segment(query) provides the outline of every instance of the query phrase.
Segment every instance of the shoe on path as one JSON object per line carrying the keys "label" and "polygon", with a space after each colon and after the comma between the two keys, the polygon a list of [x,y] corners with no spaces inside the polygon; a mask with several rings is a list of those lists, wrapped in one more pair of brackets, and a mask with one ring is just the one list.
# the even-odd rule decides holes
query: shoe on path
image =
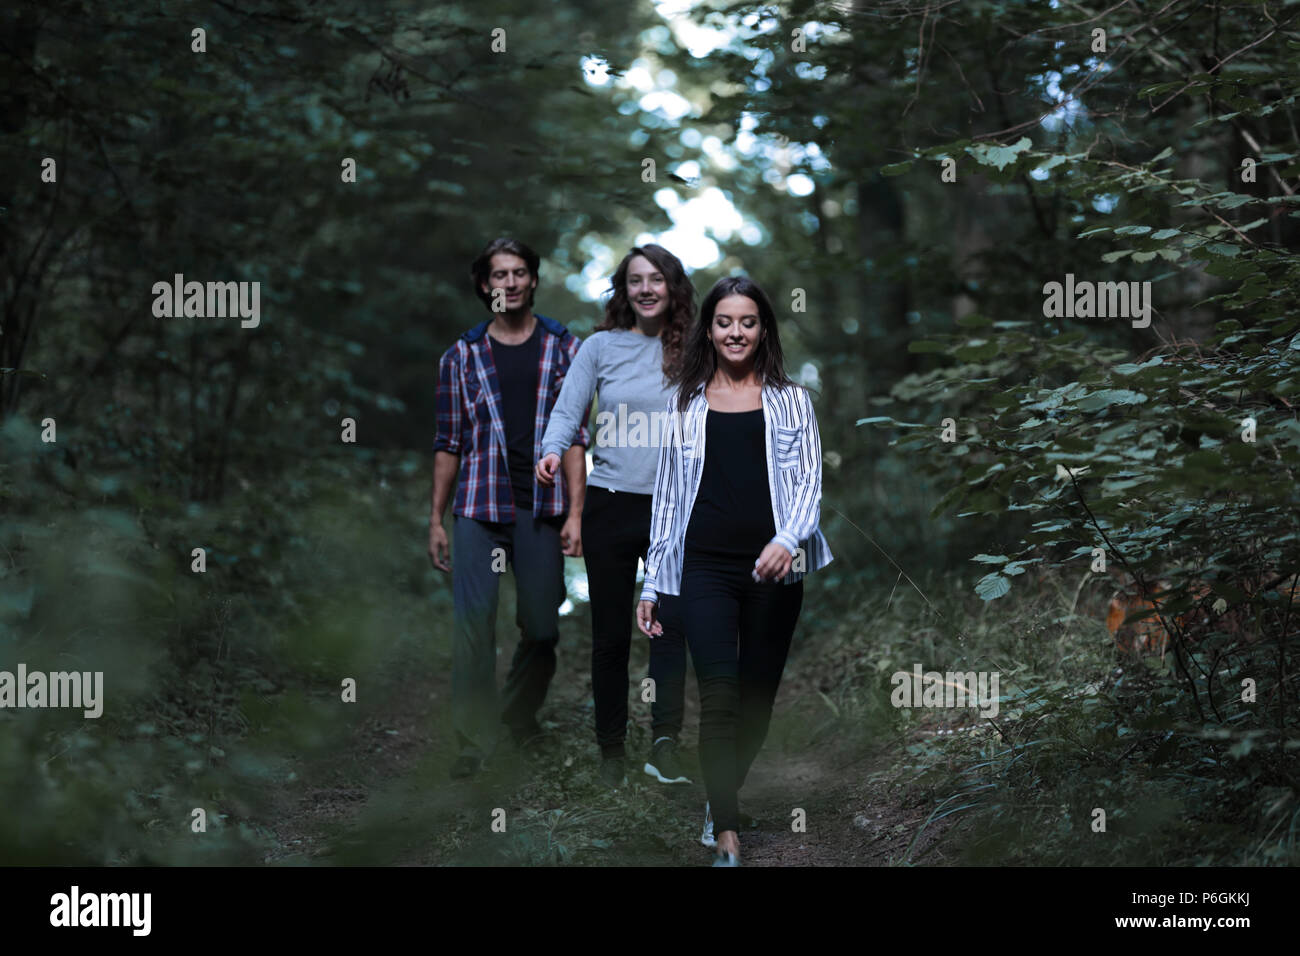
{"label": "shoe on path", "polygon": [[625,759],[621,757],[603,757],[600,765],[599,776],[600,781],[611,790],[616,790],[622,787],[626,787],[628,782],[625,770]]}
{"label": "shoe on path", "polygon": [[687,784],[691,782],[683,771],[677,755],[675,741],[668,737],[661,737],[654,743],[649,757],[643,768],[645,773],[663,784]]}
{"label": "shoe on path", "polygon": [[705,816],[705,820],[702,833],[700,839],[702,845],[709,848],[714,848],[717,846],[714,831],[714,823],[711,815],[709,802],[706,802]]}

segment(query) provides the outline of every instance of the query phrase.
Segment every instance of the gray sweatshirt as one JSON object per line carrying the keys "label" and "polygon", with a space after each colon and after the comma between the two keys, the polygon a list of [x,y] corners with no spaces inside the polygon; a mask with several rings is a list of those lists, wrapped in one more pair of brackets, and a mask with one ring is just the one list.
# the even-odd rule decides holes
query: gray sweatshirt
{"label": "gray sweatshirt", "polygon": [[665,406],[674,389],[665,383],[662,371],[662,343],[658,337],[649,337],[630,330],[598,331],[583,341],[564,381],[541,442],[542,454],[562,454],[572,443],[583,415],[595,392],[599,391],[599,413],[587,424],[593,440],[590,450],[594,464],[587,483],[615,491],[652,495],[654,489]]}

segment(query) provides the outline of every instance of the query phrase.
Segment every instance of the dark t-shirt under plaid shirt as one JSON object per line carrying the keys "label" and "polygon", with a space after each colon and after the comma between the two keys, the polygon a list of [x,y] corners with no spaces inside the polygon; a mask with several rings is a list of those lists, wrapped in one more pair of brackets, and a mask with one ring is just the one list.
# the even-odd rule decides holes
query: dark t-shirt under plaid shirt
{"label": "dark t-shirt under plaid shirt", "polygon": [[488,336],[501,393],[501,408],[505,433],[510,483],[517,512],[530,512],[532,508],[534,418],[539,374],[541,323],[537,322],[531,335],[524,343],[506,344]]}
{"label": "dark t-shirt under plaid shirt", "polygon": [[[516,518],[503,396],[494,358],[494,343],[487,334],[490,319],[465,332],[440,358],[437,397],[437,433],[434,448],[460,457],[459,476],[453,514],[489,522],[513,522]],[[567,511],[567,490],[562,469],[551,488],[539,486],[530,472],[541,455],[540,443],[566,374],[579,350],[580,342],[562,324],[535,312],[537,348],[529,475],[532,490],[531,507],[520,509],[537,517],[557,516]],[[589,438],[585,416],[573,443],[587,448]]]}

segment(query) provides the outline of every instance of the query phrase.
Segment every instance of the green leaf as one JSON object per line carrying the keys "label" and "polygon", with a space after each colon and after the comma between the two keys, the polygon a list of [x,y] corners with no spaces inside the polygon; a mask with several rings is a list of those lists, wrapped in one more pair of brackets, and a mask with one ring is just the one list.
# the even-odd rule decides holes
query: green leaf
{"label": "green leaf", "polygon": [[1119,375],[1128,376],[1145,369],[1165,364],[1163,356],[1157,355],[1151,359],[1141,363],[1125,363],[1118,365],[1112,367],[1112,372]]}
{"label": "green leaf", "polygon": [[1254,263],[1247,259],[1235,261],[1228,259],[1214,259],[1206,268],[1206,273],[1225,278],[1241,278],[1255,273],[1257,269]]}
{"label": "green leaf", "polygon": [[1149,97],[1172,91],[1182,87],[1182,82],[1176,81],[1171,81],[1146,87],[1137,94],[1143,97]]}
{"label": "green leaf", "polygon": [[1222,209],[1230,209],[1239,207],[1253,201],[1256,201],[1254,197],[1247,195],[1233,193],[1228,195],[1225,199],[1219,200],[1215,203]]}
{"label": "green leaf", "polygon": [[1010,580],[999,573],[995,572],[980,579],[975,586],[975,592],[985,601],[994,600],[1008,593],[1011,586]]}
{"label": "green leaf", "polygon": [[967,150],[980,164],[994,166],[1000,171],[1017,159],[1018,155],[1032,146],[1032,141],[1028,137],[1024,137],[1009,147],[984,145],[972,147]]}
{"label": "green leaf", "polygon": [[1094,451],[1096,447],[1096,441],[1076,436],[1065,434],[1056,436],[1056,444],[1062,451],[1075,454]]}
{"label": "green leaf", "polygon": [[962,346],[958,347],[954,351],[955,356],[963,361],[974,362],[984,361],[997,355],[999,348],[997,341],[976,339]]}
{"label": "green leaf", "polygon": [[1104,389],[1085,396],[1076,403],[1079,409],[1085,411],[1096,411],[1114,404],[1139,404],[1147,401],[1147,396],[1142,393],[1126,389]]}
{"label": "green leaf", "polygon": [[908,343],[908,351],[911,353],[934,353],[947,351],[948,345],[930,340],[917,340]]}
{"label": "green leaf", "polygon": [[898,176],[910,171],[913,164],[911,160],[888,165],[881,167],[880,171],[881,175],[889,177]]}

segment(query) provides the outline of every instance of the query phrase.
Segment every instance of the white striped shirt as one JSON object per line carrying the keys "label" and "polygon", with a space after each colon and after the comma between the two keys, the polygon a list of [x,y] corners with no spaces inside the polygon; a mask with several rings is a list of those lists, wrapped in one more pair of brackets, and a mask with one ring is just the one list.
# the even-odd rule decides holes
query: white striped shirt
{"label": "white striped shirt", "polygon": [[[822,569],[834,558],[819,528],[822,466],[820,439],[813,405],[806,389],[799,386],[781,388],[764,385],[762,391],[765,431],[766,466],[776,532],[772,540],[786,548],[796,558],[782,583],[789,584],[802,579],[805,570]],[[650,535],[641,600],[657,601],[659,593],[679,595],[684,557],[684,539],[704,470],[707,403],[703,387],[693,395],[684,414],[676,410],[676,393],[669,399],[653,497]]]}

